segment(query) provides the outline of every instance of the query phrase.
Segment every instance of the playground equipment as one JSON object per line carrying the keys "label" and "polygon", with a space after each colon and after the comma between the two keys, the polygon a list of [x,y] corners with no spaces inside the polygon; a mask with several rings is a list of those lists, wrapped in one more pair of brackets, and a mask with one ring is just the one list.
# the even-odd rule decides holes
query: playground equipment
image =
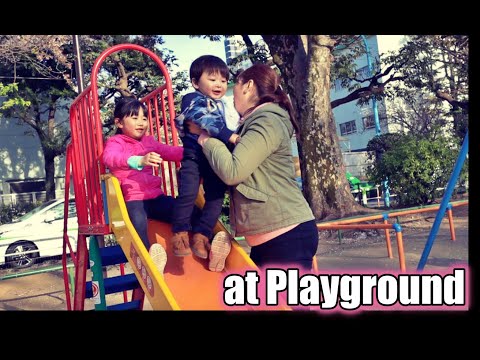
{"label": "playground equipment", "polygon": [[[368,192],[376,187],[374,183],[370,182],[362,181],[357,178],[347,171],[346,173],[346,177],[349,183],[351,192],[356,195],[361,193],[361,199],[357,199],[362,205],[366,206],[368,205],[367,200],[367,192]],[[378,191],[378,186],[377,189]]]}
{"label": "playground equipment", "polygon": [[[383,229],[385,233],[387,252],[387,256],[393,260],[393,256],[390,235],[390,231],[393,229],[396,235],[399,261],[401,271],[406,271],[406,266],[405,261],[402,230],[399,218],[401,216],[429,212],[442,209],[440,205],[425,206],[410,208],[399,211],[389,211],[378,214],[365,216],[356,216],[342,219],[326,221],[317,223],[318,230],[337,230],[339,234],[339,239],[341,239],[341,230],[351,230],[355,229],[360,230],[375,229],[379,230]],[[464,201],[459,201],[448,203],[446,207],[449,223],[451,240],[455,241],[456,239],[452,208],[455,207],[468,205],[468,200]],[[383,220],[383,224],[366,224],[361,222],[366,221]],[[387,219],[396,217],[396,222],[391,225]]]}
{"label": "playground equipment", "polygon": [[[84,310],[85,298],[93,298],[96,310],[112,310],[141,309],[146,295],[153,309],[176,310],[225,310],[221,293],[223,276],[230,271],[239,272],[257,267],[234,239],[223,273],[209,272],[207,261],[193,256],[181,257],[174,256],[168,240],[172,236],[170,224],[149,220],[149,239],[151,243],[158,242],[166,249],[168,258],[163,277],[157,269],[129,219],[118,180],[106,171],[101,159],[104,142],[99,108],[97,78],[101,65],[108,56],[118,51],[129,50],[139,51],[149,56],[159,67],[165,83],[140,100],[145,103],[148,109],[149,131],[160,141],[167,144],[179,145],[174,124],[175,113],[171,80],[166,67],[156,54],[145,48],[132,44],[121,44],[110,48],[101,53],[93,65],[90,85],[84,89],[71,105],[70,120],[72,140],[67,149],[66,168],[66,190],[70,187],[70,176],[72,172],[78,220],[78,240],[76,254],[72,249],[66,234],[68,218],[64,218],[64,234],[63,263],[65,290],[68,310]],[[163,180],[163,190],[168,195],[176,196],[176,172],[180,163],[162,162],[159,172]],[[134,273],[112,277],[105,276],[105,266],[126,263],[130,264]],[[130,301],[108,306],[105,295],[132,290]],[[67,271],[67,252],[74,263],[74,284],[69,284]],[[104,237],[113,234],[119,245],[113,246],[104,246]],[[196,204],[202,208],[204,201],[201,186]],[[213,232],[226,229],[218,221]],[[92,280],[87,279],[87,268],[92,272]],[[69,191],[65,191],[65,204],[68,204]],[[73,293],[73,305],[71,299]]]}

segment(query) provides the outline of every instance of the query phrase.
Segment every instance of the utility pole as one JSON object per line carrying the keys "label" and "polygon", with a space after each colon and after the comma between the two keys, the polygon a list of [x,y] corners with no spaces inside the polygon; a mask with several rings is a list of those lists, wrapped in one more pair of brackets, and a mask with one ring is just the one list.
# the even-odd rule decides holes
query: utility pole
{"label": "utility pole", "polygon": [[72,35],[75,61],[76,73],[76,78],[78,86],[78,92],[79,94],[83,92],[84,88],[83,77],[83,70],[81,52],[79,40],[79,36],[77,35]]}
{"label": "utility pole", "polygon": [[[381,135],[381,131],[379,119],[377,101],[374,95],[372,98],[372,104],[374,120],[375,124],[376,136]],[[365,48],[370,77],[373,77],[374,73],[373,64],[371,60],[370,50],[365,35],[360,35],[363,41]],[[390,197],[388,183],[388,177],[387,180],[383,182],[383,187],[384,203],[385,207],[390,207]]]}

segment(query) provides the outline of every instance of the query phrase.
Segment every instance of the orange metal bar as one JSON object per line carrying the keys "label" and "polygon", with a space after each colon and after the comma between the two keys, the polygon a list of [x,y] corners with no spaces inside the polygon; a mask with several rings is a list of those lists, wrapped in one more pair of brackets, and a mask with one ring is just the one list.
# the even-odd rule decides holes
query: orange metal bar
{"label": "orange metal bar", "polygon": [[448,218],[449,222],[451,238],[452,241],[455,241],[456,239],[454,224],[453,217],[453,213],[451,208],[450,207],[447,211]]}
{"label": "orange metal bar", "polygon": [[403,238],[402,233],[401,231],[397,231],[396,233],[398,250],[400,267],[401,271],[404,272],[406,271],[405,257],[404,255]]}
{"label": "orange metal bar", "polygon": [[[330,224],[328,225],[337,224],[350,224],[365,221],[375,220],[379,220],[383,218],[383,214],[379,214],[377,215],[372,215],[361,217],[357,217],[341,220],[336,220],[328,221],[319,223],[323,225]],[[436,205],[429,207],[420,209],[416,209],[403,211],[392,212],[388,213],[389,217],[393,217],[403,215],[426,212],[431,212],[439,209],[441,205]],[[452,207],[468,205],[468,200],[466,201],[451,202]]]}
{"label": "orange metal bar", "polygon": [[387,254],[389,258],[393,258],[390,237],[389,230],[393,228],[394,229],[397,224],[389,224],[387,220],[385,220],[384,224],[325,224],[317,224],[317,229],[322,230],[328,230],[351,229],[385,229],[386,239],[387,250]]}
{"label": "orange metal bar", "polygon": [[316,255],[314,255],[313,260],[313,266],[312,268],[314,273],[317,274],[319,273],[318,264]]}
{"label": "orange metal bar", "polygon": [[393,225],[391,224],[317,224],[317,228],[321,230],[328,230],[349,229],[392,229]]}

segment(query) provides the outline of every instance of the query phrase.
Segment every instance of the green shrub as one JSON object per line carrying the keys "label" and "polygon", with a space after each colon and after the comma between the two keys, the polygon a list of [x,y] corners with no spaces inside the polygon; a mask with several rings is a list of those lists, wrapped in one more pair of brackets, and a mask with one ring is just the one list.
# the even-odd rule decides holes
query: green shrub
{"label": "green shrub", "polygon": [[[442,137],[434,140],[428,139],[418,139],[413,136],[404,135],[391,141],[383,142],[385,151],[380,154],[380,158],[370,166],[367,172],[371,179],[377,183],[382,183],[387,177],[391,195],[395,193],[398,206],[414,206],[430,204],[440,195],[436,189],[446,187],[452,173],[454,165],[459,153],[459,146]],[[466,164],[459,180],[462,182],[466,174]]]}
{"label": "green shrub", "polygon": [[222,210],[219,218],[222,223],[227,229],[228,230],[230,230],[229,209],[230,205],[230,200],[229,195],[230,194],[226,193],[224,198],[222,206]]}

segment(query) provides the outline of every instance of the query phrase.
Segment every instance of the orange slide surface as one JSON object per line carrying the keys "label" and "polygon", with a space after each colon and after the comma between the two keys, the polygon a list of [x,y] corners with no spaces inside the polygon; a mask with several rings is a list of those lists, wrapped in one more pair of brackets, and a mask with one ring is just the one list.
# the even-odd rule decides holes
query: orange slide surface
{"label": "orange slide surface", "polygon": [[[181,309],[196,310],[224,310],[228,309],[223,300],[223,279],[227,272],[213,272],[208,269],[208,259],[201,259],[194,255],[179,257],[174,255],[168,240],[172,235],[171,225],[157,221],[150,220],[149,223],[149,238],[151,243],[156,242],[161,244],[167,250],[167,263],[164,272],[164,279],[168,287],[174,296],[177,303]],[[243,251],[239,245],[235,241],[234,251]],[[252,267],[245,262],[244,266],[245,270]]]}
{"label": "orange slide surface", "polygon": [[[184,257],[174,256],[169,240],[172,235],[171,224],[150,220],[148,229],[150,243],[160,243],[167,251],[167,262],[163,276],[158,270],[130,221],[118,180],[109,174],[104,177],[106,187],[109,223],[116,239],[126,256],[153,310],[276,310],[289,309],[285,306],[275,307],[260,306],[228,307],[223,300],[224,291],[223,280],[228,273],[244,275],[247,270],[259,270],[236,240],[232,240],[232,248],[226,260],[224,272],[213,272],[208,269],[208,260],[199,258],[192,254]],[[213,232],[226,231],[221,223],[217,222]]]}

